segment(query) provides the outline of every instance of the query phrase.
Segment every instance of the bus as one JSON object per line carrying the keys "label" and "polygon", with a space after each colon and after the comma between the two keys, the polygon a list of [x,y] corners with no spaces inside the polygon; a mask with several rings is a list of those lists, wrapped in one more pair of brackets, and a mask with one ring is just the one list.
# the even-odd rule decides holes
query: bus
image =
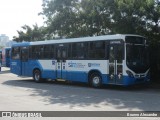
{"label": "bus", "polygon": [[11,47],[6,47],[2,48],[2,66],[6,67],[10,67],[10,57],[11,51]]}
{"label": "bus", "polygon": [[2,50],[0,48],[0,60],[2,60]]}
{"label": "bus", "polygon": [[115,35],[108,35],[92,37],[74,38],[69,39],[53,40],[34,42],[17,43],[12,46],[11,55],[11,72],[20,76],[25,76],[32,77],[37,82],[43,82],[48,79],[54,80],[61,79],[74,82],[81,82],[88,83],[92,86],[96,88],[100,87],[105,84],[119,85],[126,86],[138,84],[147,84],[150,80],[149,73],[150,69],[149,62],[149,55],[147,42],[145,37],[137,35],[129,35],[117,34]]}
{"label": "bus", "polygon": [[2,61],[2,50],[0,48],[0,71],[1,73]]}

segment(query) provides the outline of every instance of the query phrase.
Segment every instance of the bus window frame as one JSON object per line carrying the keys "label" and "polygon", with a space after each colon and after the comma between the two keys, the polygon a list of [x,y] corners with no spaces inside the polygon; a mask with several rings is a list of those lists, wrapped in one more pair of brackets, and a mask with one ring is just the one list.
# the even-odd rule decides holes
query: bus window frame
{"label": "bus window frame", "polygon": [[[71,54],[70,52],[71,56],[69,56],[70,59],[77,60],[84,60],[88,59],[87,55],[88,57],[88,50],[89,42],[75,42],[71,43],[70,42],[69,46],[70,48],[70,44],[71,44]],[[88,46],[83,48],[87,51],[86,52],[84,55],[83,52],[79,53],[79,55],[82,53],[84,57],[81,56],[73,57],[73,48],[74,44],[79,44],[83,43],[85,47],[85,45]],[[76,50],[80,52],[82,50],[78,50],[78,49]],[[75,52],[76,54],[78,53],[76,52]],[[69,49],[68,50],[69,52]]]}
{"label": "bus window frame", "polygon": [[[29,58],[29,47],[28,46],[25,46],[20,48],[21,50],[21,61],[23,62],[27,62]],[[23,50],[26,50],[27,52],[28,53],[22,53]],[[22,55],[24,54],[24,56]]]}
{"label": "bus window frame", "polygon": [[[11,58],[14,60],[20,60],[21,58],[21,54],[20,47],[18,46],[14,47],[13,47],[11,52],[12,54]],[[14,52],[15,50],[16,47],[18,50],[18,52]],[[15,55],[16,53],[16,57]]]}
{"label": "bus window frame", "polygon": [[[106,40],[102,40],[100,41],[93,41],[89,42],[88,51],[88,59],[93,60],[105,60],[107,58],[106,55],[106,46],[107,48],[106,44]],[[96,49],[94,48],[91,50],[91,44],[92,42],[93,44],[98,42],[105,42],[103,43],[104,45],[104,49]],[[94,52],[92,53],[96,53],[97,51],[95,50],[99,50],[105,53],[103,53],[104,55],[104,56],[100,58],[101,57],[90,57],[89,53],[90,55],[90,51]]]}
{"label": "bus window frame", "polygon": [[[122,59],[122,61],[125,60],[125,43],[123,39],[115,39],[115,40],[110,40],[110,41],[108,41],[109,42],[109,48],[108,48],[108,60],[110,60],[110,46],[113,46],[114,45],[114,46],[118,46],[118,45],[123,47],[123,50],[122,50],[122,58],[121,59]],[[114,57],[115,57],[115,60],[119,60],[117,58],[118,55],[117,55],[117,50],[116,50],[116,52]],[[116,48],[116,49],[118,49]],[[118,42],[119,42],[119,43]]]}

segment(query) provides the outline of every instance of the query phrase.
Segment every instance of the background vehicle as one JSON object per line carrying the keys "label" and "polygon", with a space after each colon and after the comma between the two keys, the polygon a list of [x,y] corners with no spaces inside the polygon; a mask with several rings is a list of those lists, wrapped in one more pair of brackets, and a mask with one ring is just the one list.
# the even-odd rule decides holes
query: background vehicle
{"label": "background vehicle", "polygon": [[10,67],[10,60],[11,48],[10,47],[6,47],[2,49],[2,66],[6,67]]}
{"label": "background vehicle", "polygon": [[122,85],[126,86],[130,85],[147,83],[149,80],[149,58],[148,46],[144,37],[137,35],[124,35],[119,34],[115,35],[109,35],[93,37],[75,38],[70,39],[54,40],[36,42],[32,42],[15,44],[12,46],[11,57],[11,72],[18,75],[25,76],[33,77],[36,82],[42,82],[46,79],[63,79],[71,81],[75,81],[89,83],[94,87],[99,87],[103,84],[107,84]]}
{"label": "background vehicle", "polygon": [[1,73],[2,61],[2,50],[0,50],[0,71]]}
{"label": "background vehicle", "polygon": [[0,50],[0,60],[2,60],[2,50]]}

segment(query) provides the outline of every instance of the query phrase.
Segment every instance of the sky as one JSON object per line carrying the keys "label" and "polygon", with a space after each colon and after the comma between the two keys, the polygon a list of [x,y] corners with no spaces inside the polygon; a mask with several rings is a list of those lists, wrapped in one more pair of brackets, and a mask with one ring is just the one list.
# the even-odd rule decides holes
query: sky
{"label": "sky", "polygon": [[13,37],[14,36],[18,36],[17,30],[21,30],[21,27],[26,24],[27,25],[32,26],[36,24],[37,22],[38,26],[42,26],[44,21],[42,15],[39,16],[38,13],[42,12],[42,0],[0,0],[0,34],[6,34],[6,36],[9,36],[10,41]]}

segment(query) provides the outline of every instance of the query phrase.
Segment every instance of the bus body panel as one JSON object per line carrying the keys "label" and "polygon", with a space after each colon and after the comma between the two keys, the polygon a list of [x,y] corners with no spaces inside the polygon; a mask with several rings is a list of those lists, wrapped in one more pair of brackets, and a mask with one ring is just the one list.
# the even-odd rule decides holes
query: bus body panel
{"label": "bus body panel", "polygon": [[67,60],[67,70],[68,70],[67,74],[69,74],[68,78],[73,81],[88,82],[88,76],[89,78],[88,74],[91,72],[89,71],[97,71],[102,74],[107,74],[107,60]]}
{"label": "bus body panel", "polygon": [[124,76],[123,81],[124,81],[123,84],[125,86],[138,84],[142,84],[146,83],[146,84],[150,82],[148,77],[147,76],[142,78],[137,79],[132,77]]}
{"label": "bus body panel", "polygon": [[37,63],[38,61],[38,66],[42,66],[38,69],[40,69],[42,73],[42,77],[44,78],[51,79],[56,79],[56,63],[55,65],[56,61],[57,60],[38,60]]}
{"label": "bus body panel", "polygon": [[21,64],[21,76],[27,76],[32,77],[32,73],[30,68],[30,64],[29,63],[31,62],[27,61],[28,62],[22,61]]}
{"label": "bus body panel", "polygon": [[22,72],[21,71],[21,67],[22,63],[21,65],[21,60],[12,60],[11,63],[11,72],[20,76],[21,76]]}

